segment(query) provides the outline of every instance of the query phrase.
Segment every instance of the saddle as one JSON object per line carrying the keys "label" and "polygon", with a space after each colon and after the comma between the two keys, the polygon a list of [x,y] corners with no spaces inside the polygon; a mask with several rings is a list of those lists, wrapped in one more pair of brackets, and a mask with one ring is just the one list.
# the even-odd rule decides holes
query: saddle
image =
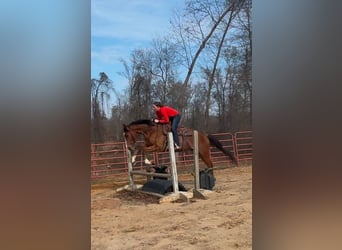
{"label": "saddle", "polygon": [[[191,130],[187,128],[183,127],[178,127],[177,131],[179,136],[191,136],[192,134]],[[162,127],[163,135],[167,136],[167,133],[170,132],[171,132],[171,125],[169,124],[160,124]]]}
{"label": "saddle", "polygon": [[[177,130],[180,141],[180,145],[182,148],[182,144],[184,141],[184,137],[193,135],[192,134],[192,131],[190,129],[183,127],[178,127],[178,129]],[[165,152],[168,148],[168,138],[167,136],[168,132],[171,132],[171,124],[167,123],[169,124],[161,124],[162,128],[163,135],[165,135],[167,139],[165,141],[164,150]]]}
{"label": "saddle", "polygon": [[171,132],[171,124],[167,123],[168,124],[160,124],[162,125],[162,129],[163,135],[167,136],[167,133],[170,132]]}

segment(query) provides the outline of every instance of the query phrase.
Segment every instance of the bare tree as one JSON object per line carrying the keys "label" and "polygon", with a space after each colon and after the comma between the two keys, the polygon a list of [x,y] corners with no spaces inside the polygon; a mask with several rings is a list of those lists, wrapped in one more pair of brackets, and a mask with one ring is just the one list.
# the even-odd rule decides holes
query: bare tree
{"label": "bare tree", "polygon": [[188,125],[195,129],[201,130],[205,131],[205,127],[203,122],[204,118],[204,110],[203,108],[205,104],[205,99],[202,97],[205,96],[206,90],[206,83],[202,82],[199,83],[193,86],[192,91],[192,95],[191,102],[189,106],[189,115],[187,125]]}
{"label": "bare tree", "polygon": [[[208,41],[212,36],[215,31],[224,19],[227,14],[231,12],[231,16],[239,9],[244,0],[217,1],[214,1],[214,3],[218,4],[214,7],[218,7],[222,2],[226,4],[223,9],[215,8],[216,12],[218,9],[219,13],[214,13],[212,7],[209,7],[213,5],[213,1],[209,0],[195,0],[187,2],[187,10],[194,18],[194,23],[198,26],[202,39],[200,45],[194,55],[192,59],[189,67],[188,72],[184,81],[184,85],[187,85],[197,60],[202,51],[205,47]],[[206,18],[209,18],[210,22],[210,27],[208,32],[202,27],[202,23],[206,23]],[[189,31],[191,29],[185,28]]]}
{"label": "bare tree", "polygon": [[221,55],[221,51],[225,42],[227,33],[229,28],[230,28],[233,18],[235,17],[239,10],[238,8],[235,9],[229,12],[228,22],[222,22],[224,27],[224,30],[222,34],[218,45],[217,46],[217,50],[215,58],[214,63],[210,72],[207,71],[208,77],[208,89],[206,94],[205,113],[204,122],[205,120],[205,128],[208,129],[209,123],[209,113],[211,100],[212,90],[212,86],[213,88],[215,74],[217,69],[219,60]]}
{"label": "bare tree", "polygon": [[249,128],[251,128],[252,122],[252,79],[251,75],[252,63],[252,37],[251,20],[251,16],[252,0],[246,0],[241,12],[239,14],[237,21],[238,26],[240,32],[238,37],[243,54],[243,58],[241,78],[240,81],[244,84],[243,101],[243,116],[248,124]]}
{"label": "bare tree", "polygon": [[[209,123],[209,114],[211,103],[212,88],[214,83],[214,79],[215,73],[219,64],[219,60],[221,56],[221,50],[226,43],[228,31],[233,21],[236,17],[246,0],[232,0],[228,1],[222,0],[211,1],[207,0],[190,0],[186,2],[185,14],[182,16],[176,16],[173,20],[172,24],[175,31],[179,38],[177,42],[184,53],[184,62],[186,62],[187,70],[187,74],[183,83],[186,87],[188,85],[196,64],[199,62],[200,55],[203,55],[201,60],[202,62],[207,61],[207,66],[203,67],[202,68],[206,76],[208,85],[205,95],[205,114],[204,118],[205,128],[208,129]],[[204,56],[210,54],[209,49],[214,57],[210,63],[210,56]],[[209,48],[205,50],[206,46]]]}
{"label": "bare tree", "polygon": [[92,108],[91,112],[92,128],[93,134],[92,132],[94,142],[101,142],[104,140],[105,128],[104,130],[103,120],[105,120],[106,116],[104,108],[105,104],[110,97],[110,93],[113,89],[113,83],[103,71],[99,75],[99,79],[91,79],[91,100]]}
{"label": "bare tree", "polygon": [[133,121],[133,119],[145,118],[150,115],[150,107],[152,88],[152,55],[151,50],[147,49],[138,49],[134,50],[131,56],[131,69],[129,77],[131,77],[128,90],[130,108],[128,112],[130,113],[130,117]]}
{"label": "bare tree", "polygon": [[153,76],[153,90],[152,97],[159,100],[163,103],[168,103],[168,98],[169,92],[172,85],[176,81],[177,69],[177,57],[175,56],[176,50],[174,45],[169,38],[165,37],[161,38],[157,38],[152,41],[152,59],[153,57],[152,65],[152,69],[151,73]]}

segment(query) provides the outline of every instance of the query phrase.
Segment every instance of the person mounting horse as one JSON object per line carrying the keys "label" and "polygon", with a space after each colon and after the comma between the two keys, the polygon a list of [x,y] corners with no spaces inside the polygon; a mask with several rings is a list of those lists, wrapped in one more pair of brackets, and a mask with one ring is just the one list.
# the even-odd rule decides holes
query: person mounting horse
{"label": "person mounting horse", "polygon": [[154,123],[166,124],[171,123],[171,131],[173,136],[174,144],[175,149],[178,150],[180,149],[179,136],[177,131],[179,123],[181,119],[181,115],[180,115],[179,111],[171,107],[163,105],[159,102],[158,101],[154,102],[152,106],[155,113],[157,117],[157,119],[153,119]]}

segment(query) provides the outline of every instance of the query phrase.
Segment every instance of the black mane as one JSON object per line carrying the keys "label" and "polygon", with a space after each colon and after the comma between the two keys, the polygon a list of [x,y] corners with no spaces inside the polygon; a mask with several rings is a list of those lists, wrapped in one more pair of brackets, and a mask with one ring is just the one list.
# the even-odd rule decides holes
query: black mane
{"label": "black mane", "polygon": [[155,125],[154,124],[151,120],[147,119],[139,119],[141,120],[137,120],[130,123],[129,126],[131,125],[144,124],[151,126]]}

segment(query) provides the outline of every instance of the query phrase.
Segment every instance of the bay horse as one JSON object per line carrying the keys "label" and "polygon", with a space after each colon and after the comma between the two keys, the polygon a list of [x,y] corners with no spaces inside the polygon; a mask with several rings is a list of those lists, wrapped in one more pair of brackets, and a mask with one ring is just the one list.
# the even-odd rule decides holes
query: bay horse
{"label": "bay horse", "polygon": [[[170,132],[170,126],[152,122],[151,120],[146,119],[142,120],[137,120],[132,122],[128,125],[123,124],[124,135],[128,148],[132,154],[132,163],[134,163],[136,155],[139,150],[144,154],[147,152],[164,152],[168,150],[167,136],[167,132]],[[229,150],[225,149],[221,143],[216,138],[211,135],[208,135],[198,131],[198,145],[199,157],[201,158],[208,168],[213,169],[213,164],[210,158],[210,145],[214,146],[224,153],[225,155],[229,156],[233,163],[237,165],[237,162],[234,156]],[[181,150],[184,151],[193,150],[193,134],[194,130],[189,128],[178,128],[178,132],[181,144]],[[136,146],[137,139],[139,135],[143,136],[145,144],[137,149]],[[144,163],[150,163],[146,158]]]}

